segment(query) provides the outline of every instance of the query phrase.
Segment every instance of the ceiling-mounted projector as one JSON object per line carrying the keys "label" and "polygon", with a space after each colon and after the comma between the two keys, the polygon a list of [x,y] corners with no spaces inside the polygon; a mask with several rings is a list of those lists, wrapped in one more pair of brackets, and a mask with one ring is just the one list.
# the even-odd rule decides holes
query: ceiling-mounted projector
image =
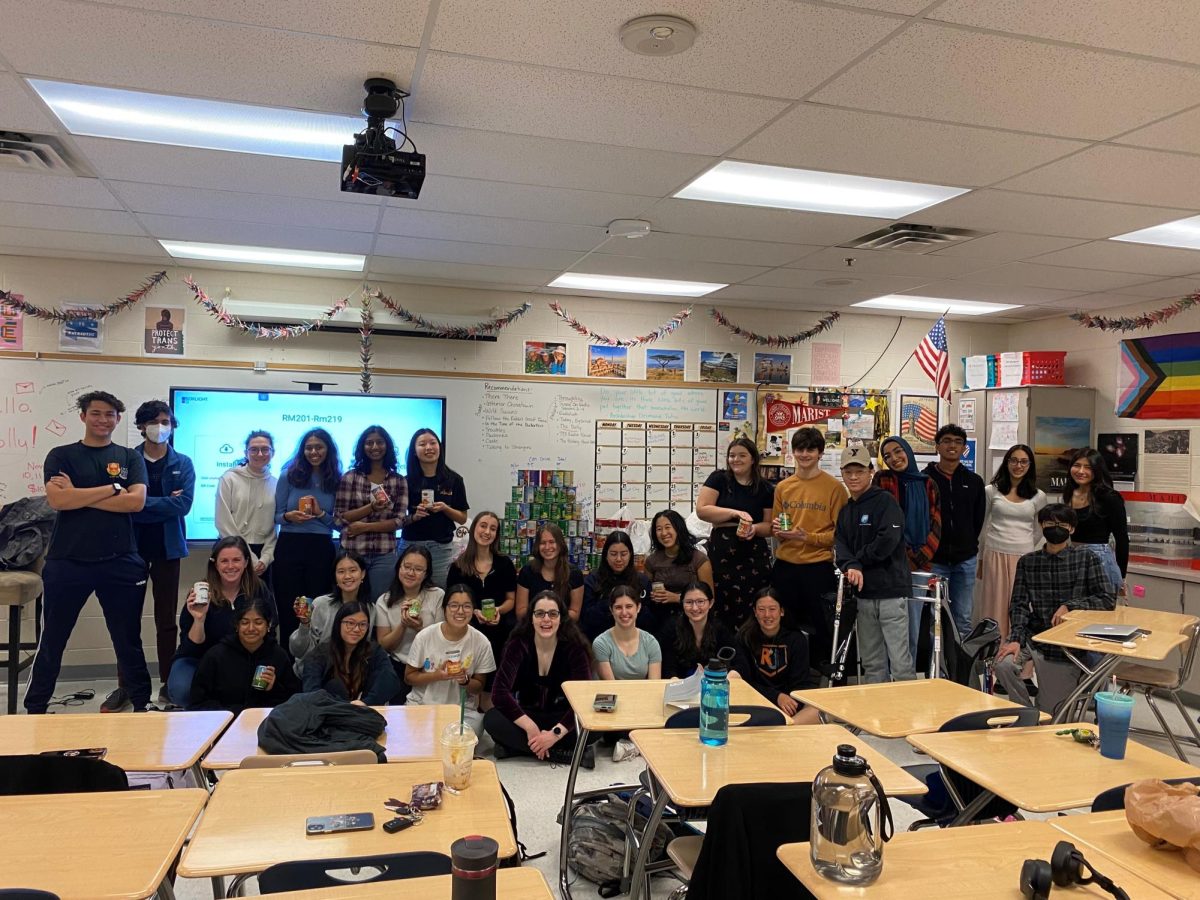
{"label": "ceiling-mounted projector", "polygon": [[[354,143],[343,147],[341,174],[341,191],[348,192],[400,197],[415,199],[419,196],[426,172],[426,158],[406,134],[403,111],[398,124],[387,122],[401,109],[409,93],[397,88],[394,82],[385,78],[370,78],[363,83],[367,93],[361,110],[367,118],[367,129],[354,136]],[[389,135],[390,130],[401,137],[399,144]],[[407,145],[412,145],[412,153],[402,150]]]}

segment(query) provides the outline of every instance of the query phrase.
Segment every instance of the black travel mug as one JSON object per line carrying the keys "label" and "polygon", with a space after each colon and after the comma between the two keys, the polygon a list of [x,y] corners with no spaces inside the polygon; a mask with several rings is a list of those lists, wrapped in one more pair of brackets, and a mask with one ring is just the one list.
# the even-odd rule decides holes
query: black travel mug
{"label": "black travel mug", "polygon": [[454,842],[451,847],[452,877],[452,900],[495,900],[497,895],[496,884],[496,874],[499,844],[489,836],[469,835]]}

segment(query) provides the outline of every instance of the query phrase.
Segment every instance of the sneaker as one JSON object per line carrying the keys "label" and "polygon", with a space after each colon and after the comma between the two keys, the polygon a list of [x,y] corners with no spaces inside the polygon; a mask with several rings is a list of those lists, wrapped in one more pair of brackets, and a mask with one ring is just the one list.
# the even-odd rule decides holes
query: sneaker
{"label": "sneaker", "polygon": [[630,739],[626,738],[618,739],[613,747],[612,756],[613,763],[617,763],[640,756],[640,752]]}
{"label": "sneaker", "polygon": [[119,687],[108,694],[100,706],[101,713],[109,713],[122,712],[132,708],[132,703],[128,693],[122,688]]}
{"label": "sneaker", "polygon": [[172,704],[168,694],[167,686],[166,683],[162,684],[158,693],[156,702],[158,706],[165,708],[170,707]]}
{"label": "sneaker", "polygon": [[510,757],[510,752],[503,744],[495,743],[493,750],[493,754],[496,759],[504,759]]}
{"label": "sneaker", "polygon": [[588,770],[594,770],[595,766],[595,759],[594,746],[589,743],[585,748],[581,761],[581,767]]}

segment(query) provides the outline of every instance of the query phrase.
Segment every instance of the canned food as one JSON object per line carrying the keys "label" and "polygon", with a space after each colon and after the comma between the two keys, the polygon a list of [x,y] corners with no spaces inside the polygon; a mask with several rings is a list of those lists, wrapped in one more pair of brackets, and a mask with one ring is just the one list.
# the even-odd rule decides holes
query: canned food
{"label": "canned food", "polygon": [[753,530],[753,523],[747,520],[743,519],[739,521],[737,529],[738,535],[742,537],[749,537]]}
{"label": "canned food", "polygon": [[790,531],[792,527],[792,523],[789,515],[787,512],[782,512],[778,518],[780,531]]}
{"label": "canned food", "polygon": [[209,590],[209,584],[205,581],[197,581],[193,587],[195,605],[207,605],[210,599]]}
{"label": "canned food", "polygon": [[376,503],[383,504],[390,502],[390,498],[385,489],[382,485],[375,485],[372,490],[372,498]]}
{"label": "canned food", "polygon": [[316,514],[316,498],[311,495],[307,495],[300,498],[299,503],[299,511],[304,514],[312,516]]}
{"label": "canned food", "polygon": [[427,506],[435,502],[435,493],[433,489],[425,489],[421,491],[421,506]]}
{"label": "canned food", "polygon": [[482,600],[482,614],[485,620],[490,622],[495,621],[496,615],[496,604],[494,599],[490,598],[486,598]]}
{"label": "canned food", "polygon": [[265,665],[260,665],[256,667],[251,684],[254,689],[264,691],[269,688],[269,684],[265,676],[266,670],[271,667]]}

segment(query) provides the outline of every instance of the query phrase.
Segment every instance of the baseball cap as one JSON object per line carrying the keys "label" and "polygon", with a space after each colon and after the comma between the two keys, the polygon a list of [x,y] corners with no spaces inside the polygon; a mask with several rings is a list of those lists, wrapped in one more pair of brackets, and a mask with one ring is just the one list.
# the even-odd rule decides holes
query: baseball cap
{"label": "baseball cap", "polygon": [[842,450],[840,458],[840,468],[844,468],[849,465],[853,464],[857,464],[867,468],[871,468],[872,460],[865,446],[857,446],[847,447]]}

